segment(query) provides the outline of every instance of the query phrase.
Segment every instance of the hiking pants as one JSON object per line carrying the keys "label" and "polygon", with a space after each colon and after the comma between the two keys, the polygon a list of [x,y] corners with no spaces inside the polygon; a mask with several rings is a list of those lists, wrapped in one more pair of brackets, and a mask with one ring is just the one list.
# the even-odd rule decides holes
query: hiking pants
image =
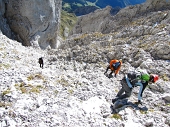
{"label": "hiking pants", "polygon": [[110,67],[110,65],[109,65],[106,70],[105,73],[107,73],[107,72],[110,68],[111,71],[109,75],[111,75],[114,71],[113,69],[112,71]]}
{"label": "hiking pants", "polygon": [[[116,97],[118,97],[119,99],[123,99],[131,96],[131,93],[132,93],[132,89],[130,89],[127,83],[125,78],[122,79],[121,84],[122,85],[122,88],[119,91]],[[125,93],[124,92],[125,92]],[[124,94],[123,94],[124,93]]]}

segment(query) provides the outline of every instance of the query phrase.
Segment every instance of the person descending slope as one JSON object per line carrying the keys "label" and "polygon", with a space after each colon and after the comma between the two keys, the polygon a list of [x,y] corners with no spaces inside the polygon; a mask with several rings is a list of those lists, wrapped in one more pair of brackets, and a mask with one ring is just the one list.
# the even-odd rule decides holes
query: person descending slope
{"label": "person descending slope", "polygon": [[[138,95],[138,102],[135,103],[138,104],[142,104],[142,102],[141,101],[143,92],[148,84],[149,83],[154,83],[159,79],[158,75],[154,74],[150,74],[139,72],[129,72],[129,73],[125,75],[123,79],[122,78],[121,83],[122,87],[117,94],[115,99],[112,99],[112,103],[114,103],[119,99],[123,99],[131,96],[132,90],[134,87],[139,86],[140,86],[140,89]],[[126,92],[125,93],[125,94],[122,93]]]}
{"label": "person descending slope", "polygon": [[118,73],[120,69],[122,64],[122,60],[121,59],[119,60],[114,59],[110,61],[110,63],[107,68],[105,72],[104,71],[105,76],[107,72],[110,68],[111,72],[108,77],[111,78],[112,76],[113,71],[115,74],[115,78]]}
{"label": "person descending slope", "polygon": [[43,58],[41,58],[43,57],[39,58],[38,62],[40,66],[40,68],[43,68],[44,62],[43,63]]}

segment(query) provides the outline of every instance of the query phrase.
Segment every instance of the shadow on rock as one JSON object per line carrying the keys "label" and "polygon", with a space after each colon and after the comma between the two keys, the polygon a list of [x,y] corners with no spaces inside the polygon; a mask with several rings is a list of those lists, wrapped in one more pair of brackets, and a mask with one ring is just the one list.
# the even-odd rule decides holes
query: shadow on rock
{"label": "shadow on rock", "polygon": [[146,111],[149,109],[147,107],[142,105],[138,105],[134,103],[130,102],[128,102],[128,99],[124,99],[120,100],[117,100],[114,104],[110,106],[112,113],[110,114],[115,114],[121,112],[119,111],[126,109],[124,108],[130,107],[136,110]]}

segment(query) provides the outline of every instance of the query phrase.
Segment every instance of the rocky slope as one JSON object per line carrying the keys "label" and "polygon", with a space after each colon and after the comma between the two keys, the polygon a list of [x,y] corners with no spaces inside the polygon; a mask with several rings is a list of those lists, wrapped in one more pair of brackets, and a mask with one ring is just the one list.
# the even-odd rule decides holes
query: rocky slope
{"label": "rocky slope", "polygon": [[[131,37],[132,43],[125,44],[123,38],[118,38],[114,40],[115,44],[110,46],[112,35],[105,35],[97,33],[92,34],[82,35],[73,39],[69,39],[69,45],[63,46],[62,49],[54,50],[46,50],[44,51],[30,47],[24,47],[19,43],[9,39],[1,33],[0,38],[1,49],[0,50],[0,89],[1,93],[0,100],[0,109],[1,126],[7,126],[11,127],[15,126],[26,127],[24,126],[35,127],[42,126],[46,127],[50,126],[75,127],[85,127],[122,126],[128,127],[131,126],[145,127],[143,126],[166,127],[170,126],[170,105],[170,96],[169,92],[170,88],[169,84],[170,82],[170,67],[169,60],[159,59],[155,59],[152,55],[152,50],[146,51],[133,45],[140,40]],[[125,73],[129,70],[134,70],[134,67],[138,67],[138,69],[145,69],[150,73],[157,73],[160,77],[159,81],[155,84],[151,84],[145,91],[143,97],[143,104],[138,107],[127,107],[121,110],[116,114],[111,114],[111,99],[114,98],[121,86],[120,81]],[[123,66],[117,78],[108,79],[103,74],[108,64],[109,57],[112,58],[123,58]],[[158,38],[162,36],[166,37],[166,39],[170,39],[170,36],[165,31],[157,33],[153,36],[149,36],[146,45],[149,45],[151,39]],[[137,101],[137,94],[139,89],[135,88],[132,95],[128,101],[131,102]],[[43,69],[40,68],[38,64],[38,57],[44,57],[45,64]],[[158,44],[154,43],[152,47]],[[72,43],[76,41],[76,45]],[[155,49],[158,50],[159,46]]]}
{"label": "rocky slope", "polygon": [[[113,32],[114,28],[109,34],[104,34],[100,32],[87,32],[83,34],[75,34],[71,36],[60,45],[59,49],[50,49],[42,50],[31,47],[25,47],[16,41],[9,39],[0,31],[0,118],[0,126],[4,127],[7,126],[11,127],[15,126],[24,127],[50,127],[105,127],[113,127],[111,126],[126,127],[132,126],[139,127],[170,127],[170,84],[170,36],[169,32],[170,28],[169,23],[169,10],[162,10],[160,11],[153,11],[144,16],[139,17],[129,25],[123,27],[119,26]],[[158,74],[160,78],[156,84],[150,84],[143,93],[143,105],[139,105],[139,107],[132,106],[121,109],[117,114],[113,114],[110,108],[112,99],[114,98],[121,86],[120,82],[126,72],[137,69],[145,70],[149,73],[154,73]],[[103,74],[108,64],[109,60],[114,58],[123,60],[123,65],[120,72],[117,77],[109,79]],[[137,96],[139,88],[134,88],[132,96],[128,100],[129,104],[137,101]],[[39,57],[44,57],[44,68],[40,69],[38,62]],[[156,18],[158,22],[154,22]]]}

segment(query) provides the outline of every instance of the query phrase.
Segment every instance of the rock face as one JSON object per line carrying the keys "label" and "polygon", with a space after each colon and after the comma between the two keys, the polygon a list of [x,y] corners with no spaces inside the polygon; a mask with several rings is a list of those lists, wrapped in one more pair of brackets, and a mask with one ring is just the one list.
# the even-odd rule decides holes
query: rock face
{"label": "rock face", "polygon": [[[148,0],[144,3],[139,5],[131,6],[129,6],[124,9],[120,10],[116,15],[112,15],[111,12],[111,7],[107,7],[104,9],[97,10],[93,13],[91,13],[87,15],[79,17],[78,21],[74,28],[70,34],[74,34],[90,32],[96,32],[109,33],[114,30],[115,31],[116,31],[122,27],[128,25],[139,18],[141,16],[147,16],[147,14],[151,12],[158,11],[166,10],[170,9],[170,2],[166,0]],[[161,19],[157,17],[158,18],[153,19],[155,23],[158,22],[162,22],[160,21],[164,19]],[[170,19],[170,18],[168,19],[169,21]],[[151,16],[150,18],[152,18]]]}
{"label": "rock face", "polygon": [[12,34],[8,24],[7,25],[7,21],[4,14],[5,14],[5,9],[6,11],[5,4],[3,1],[4,0],[0,0],[0,31],[8,37],[11,38],[11,34]]}
{"label": "rock face", "polygon": [[4,5],[5,9],[5,11],[3,11],[5,17],[11,29],[15,34],[17,38],[17,40],[22,42],[23,45],[27,46],[31,46],[31,45],[35,46],[39,46],[42,48],[46,48],[49,46],[52,48],[56,48],[57,38],[57,33],[59,26],[61,6],[61,0],[47,0],[43,1],[35,0],[11,0],[9,1],[5,1]]}

